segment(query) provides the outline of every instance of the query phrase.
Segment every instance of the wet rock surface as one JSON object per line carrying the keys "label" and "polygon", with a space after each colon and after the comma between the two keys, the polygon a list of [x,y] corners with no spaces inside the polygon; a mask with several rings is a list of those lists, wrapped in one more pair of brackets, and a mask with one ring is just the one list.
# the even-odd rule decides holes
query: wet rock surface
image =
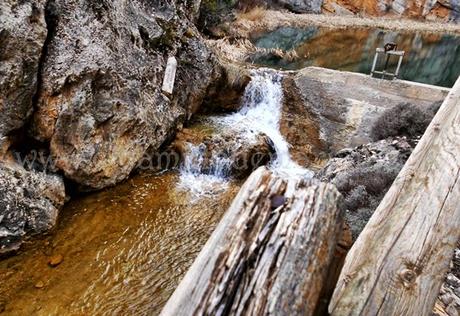
{"label": "wet rock surface", "polygon": [[[38,140],[50,143],[50,149],[57,166],[67,177],[89,189],[99,189],[116,183],[126,178],[147,149],[155,150],[197,109],[205,95],[208,86],[218,75],[215,60],[191,22],[187,18],[184,4],[152,4],[147,1],[104,1],[96,3],[84,0],[71,2],[57,0],[48,2],[46,11],[50,34],[40,78],[42,83],[30,133]],[[171,99],[160,91],[167,57],[175,55],[179,62],[174,93]]]}
{"label": "wet rock surface", "polygon": [[3,136],[23,126],[25,122],[32,113],[33,101],[37,88],[37,75],[43,48],[47,34],[44,11],[45,0],[24,1],[5,0],[0,3],[0,143]]}
{"label": "wet rock surface", "polygon": [[224,133],[216,135],[200,137],[187,129],[178,134],[177,138],[171,146],[182,156],[182,160],[187,164],[187,160],[190,160],[188,165],[197,168],[196,173],[212,174],[224,177],[232,177],[242,179],[246,177],[254,170],[258,167],[267,164],[274,158],[275,152],[272,142],[266,135],[262,134],[257,135],[251,140],[237,134]]}
{"label": "wet rock surface", "polygon": [[0,255],[18,249],[27,234],[40,234],[45,233],[54,227],[60,210],[64,203],[66,197],[63,179],[56,175],[41,173],[33,171],[28,171],[17,165],[12,165],[0,164]]}
{"label": "wet rock surface", "polygon": [[202,107],[202,112],[210,113],[223,112],[231,112],[240,110],[243,104],[242,101],[242,97],[247,86],[251,80],[250,72],[246,67],[230,63],[223,63],[222,68],[222,74],[220,78],[211,85],[205,98]]}

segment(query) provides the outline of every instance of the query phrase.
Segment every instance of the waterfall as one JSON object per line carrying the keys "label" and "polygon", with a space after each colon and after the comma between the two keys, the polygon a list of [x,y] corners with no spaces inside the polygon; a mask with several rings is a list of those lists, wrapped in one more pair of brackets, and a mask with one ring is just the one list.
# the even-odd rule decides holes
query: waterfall
{"label": "waterfall", "polygon": [[248,140],[252,139],[258,134],[262,133],[267,135],[272,141],[274,145],[276,153],[276,159],[269,164],[271,169],[287,176],[293,176],[312,177],[314,173],[304,168],[293,161],[289,152],[289,145],[281,133],[280,128],[280,124],[282,113],[283,90],[282,89],[282,75],[274,70],[264,69],[260,69],[252,72],[252,79],[246,88],[243,100],[243,108],[238,112],[227,116],[213,119],[218,124],[230,127],[237,132],[245,136]]}
{"label": "waterfall", "polygon": [[183,164],[180,169],[180,175],[179,188],[189,191],[195,196],[211,195],[225,189],[228,180],[231,163],[232,163],[229,157],[225,157],[217,153],[212,153],[208,167],[204,163],[205,161],[204,156],[206,149],[204,144],[194,145],[196,144],[187,143],[186,154]]}
{"label": "waterfall", "polygon": [[[280,124],[282,113],[283,92],[282,87],[282,75],[274,70],[260,69],[252,72],[251,81],[246,88],[243,100],[243,106],[238,112],[223,116],[217,116],[210,118],[211,122],[223,129],[239,135],[246,141],[250,142],[255,140],[256,136],[262,133],[266,135],[272,140],[276,153],[276,158],[271,162],[269,167],[275,172],[287,177],[313,177],[313,172],[300,166],[292,160],[289,150],[289,145],[280,132]],[[188,153],[181,171],[181,187],[196,187],[205,188],[207,184],[224,183],[228,177],[229,167],[231,163],[227,157],[220,155],[213,155],[211,161],[212,166],[204,175],[203,170],[203,150],[200,150],[200,145],[189,145]],[[204,180],[206,185],[200,186]]]}

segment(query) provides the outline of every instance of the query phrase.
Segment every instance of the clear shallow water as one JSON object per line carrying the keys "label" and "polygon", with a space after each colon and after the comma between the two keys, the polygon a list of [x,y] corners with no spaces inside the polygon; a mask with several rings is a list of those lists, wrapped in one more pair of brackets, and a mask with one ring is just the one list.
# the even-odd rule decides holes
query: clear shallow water
{"label": "clear shallow water", "polygon": [[[116,187],[71,201],[65,208],[56,231],[47,240],[34,242],[18,255],[0,262],[0,304],[6,308],[2,315],[155,315],[159,312],[207,240],[239,188],[237,184],[228,182],[225,190],[191,203],[190,194],[176,189],[179,175],[171,172],[158,176],[138,176]],[[64,261],[56,268],[49,267],[47,263],[50,256],[56,254],[63,255]],[[34,287],[43,281],[43,288]]]}
{"label": "clear shallow water", "polygon": [[[215,167],[210,174],[202,174],[200,170],[200,146],[192,146],[180,173],[172,172],[149,176],[137,176],[113,188],[75,199],[65,206],[56,230],[46,239],[33,242],[18,255],[0,262],[0,309],[4,307],[3,315],[153,315],[158,314],[207,240],[239,189],[240,184],[231,180],[227,172],[229,161],[224,158],[215,160]],[[270,167],[276,172],[289,176],[311,176],[312,172],[297,165],[291,158],[288,144],[280,132],[281,109],[283,96],[280,76],[276,71],[262,70],[254,73],[244,97],[244,105],[240,112],[228,115],[208,118],[214,133],[225,130],[237,133],[250,142],[258,133],[264,133],[272,139],[277,154]],[[64,261],[54,269],[47,265],[52,255],[63,255]]]}
{"label": "clear shallow water", "polygon": [[[398,43],[398,49],[405,51],[400,77],[402,79],[448,87],[452,87],[455,81],[460,74],[460,36],[443,34],[413,33],[398,32],[379,29],[363,28],[333,29],[329,28],[311,27],[302,29],[296,28],[285,27],[263,34],[254,34],[253,43],[257,46],[263,48],[278,48],[284,51],[294,50],[299,58],[292,59],[281,58],[272,54],[262,55],[257,53],[248,60],[260,65],[290,70],[299,69],[309,66],[317,66],[333,69],[357,72],[369,74],[376,48],[381,47],[387,42],[392,41]],[[397,59],[389,63],[395,68]]]}

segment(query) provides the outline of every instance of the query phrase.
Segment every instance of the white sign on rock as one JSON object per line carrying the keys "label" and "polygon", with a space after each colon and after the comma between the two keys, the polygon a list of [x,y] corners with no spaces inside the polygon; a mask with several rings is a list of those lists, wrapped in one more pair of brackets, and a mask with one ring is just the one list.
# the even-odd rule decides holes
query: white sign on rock
{"label": "white sign on rock", "polygon": [[163,82],[162,90],[168,94],[172,94],[174,86],[177,67],[177,61],[175,57],[169,57],[168,59]]}

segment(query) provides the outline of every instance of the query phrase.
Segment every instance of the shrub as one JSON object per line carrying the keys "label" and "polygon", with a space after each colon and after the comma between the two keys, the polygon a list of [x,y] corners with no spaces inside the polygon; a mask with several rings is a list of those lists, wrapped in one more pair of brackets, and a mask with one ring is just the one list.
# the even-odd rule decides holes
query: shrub
{"label": "shrub", "polygon": [[345,206],[347,210],[354,210],[352,211],[359,209],[359,208],[368,206],[369,202],[369,196],[364,186],[360,185],[351,190],[345,197]]}
{"label": "shrub", "polygon": [[221,24],[232,16],[231,13],[235,5],[236,0],[202,0],[200,8],[200,15],[198,21],[198,28],[207,35],[212,35],[209,30]]}
{"label": "shrub", "polygon": [[367,166],[360,165],[348,172],[344,172],[337,175],[334,182],[340,192],[346,196],[357,187],[361,186],[365,188],[366,192],[372,195],[379,195],[387,190],[397,175],[402,166],[403,165],[395,164],[392,165],[379,163],[374,165],[366,167]]}
{"label": "shrub", "polygon": [[435,103],[426,110],[422,110],[415,106],[409,103],[402,103],[383,112],[381,116],[376,121],[371,130],[371,136],[375,141],[395,136],[405,136],[412,138],[422,135],[425,131],[440,105],[439,103]]}

